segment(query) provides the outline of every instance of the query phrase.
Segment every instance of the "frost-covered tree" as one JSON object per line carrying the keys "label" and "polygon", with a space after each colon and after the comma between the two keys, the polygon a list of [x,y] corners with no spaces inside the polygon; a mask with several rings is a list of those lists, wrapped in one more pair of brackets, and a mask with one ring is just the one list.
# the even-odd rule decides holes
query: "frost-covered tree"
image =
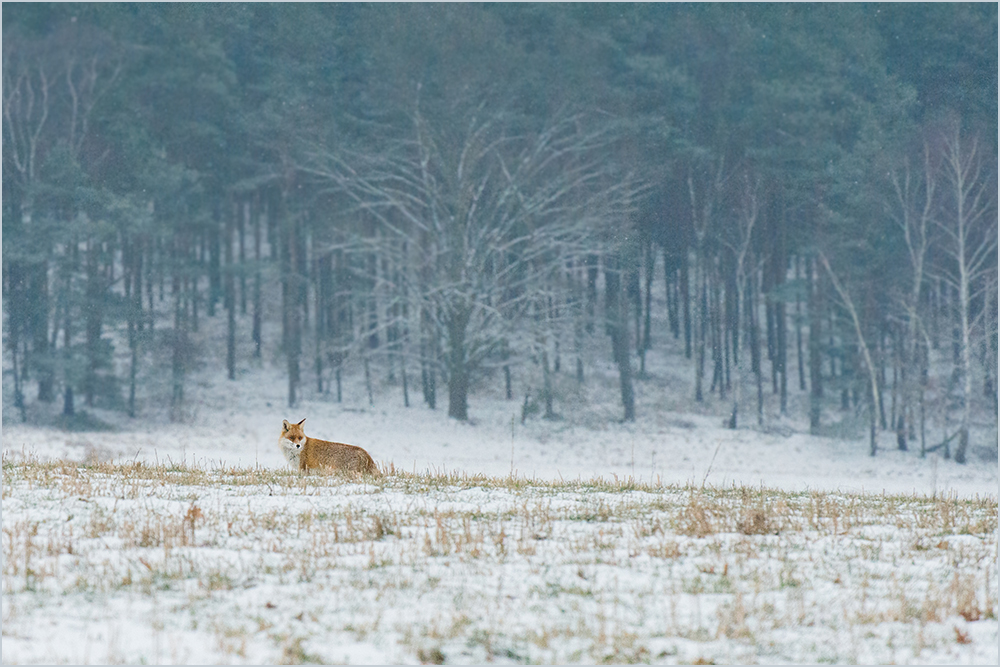
{"label": "frost-covered tree", "polygon": [[566,118],[537,129],[516,128],[510,118],[479,105],[449,122],[414,111],[412,134],[377,154],[314,152],[305,170],[329,182],[353,201],[358,212],[375,218],[380,233],[358,242],[358,247],[377,245],[376,254],[406,268],[398,274],[406,283],[407,311],[418,317],[433,349],[440,344],[441,355],[424,361],[442,370],[448,382],[449,416],[467,419],[469,386],[474,374],[502,345],[515,352],[531,346],[538,338],[523,326],[555,290],[563,289],[558,278],[569,261],[579,261],[592,247],[597,231],[620,219],[634,187],[630,178],[615,175],[615,166],[602,156],[615,137],[606,124],[591,129],[581,117]]}
{"label": "frost-covered tree", "polygon": [[982,299],[996,300],[995,281],[988,279],[996,274],[997,229],[995,199],[996,172],[990,169],[978,138],[964,136],[957,122],[944,137],[943,156],[943,171],[945,178],[945,202],[940,216],[935,220],[943,235],[941,277],[958,293],[957,324],[959,331],[958,375],[961,383],[962,410],[955,461],[965,463],[969,438],[972,392],[972,339],[990,309],[982,306]]}

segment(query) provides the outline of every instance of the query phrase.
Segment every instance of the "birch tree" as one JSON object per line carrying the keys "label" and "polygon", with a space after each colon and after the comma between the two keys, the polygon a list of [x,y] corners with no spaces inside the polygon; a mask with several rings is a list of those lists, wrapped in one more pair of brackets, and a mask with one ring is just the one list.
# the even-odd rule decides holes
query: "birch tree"
{"label": "birch tree", "polygon": [[[735,276],[737,314],[741,308],[745,308],[748,322],[755,317],[754,306],[746,300],[748,280],[757,273],[758,267],[753,265],[752,243],[754,236],[754,230],[760,211],[760,179],[744,174],[737,214],[728,239],[723,239],[723,244],[729,247],[735,258],[734,272]],[[740,360],[744,357],[739,352],[739,323],[741,318],[737,315],[733,335],[737,338],[734,345],[736,374],[733,395],[733,406],[728,425],[732,429],[737,429],[742,391],[742,373],[743,365]],[[762,419],[761,410],[758,410],[758,420]]]}
{"label": "birch tree", "polygon": [[957,123],[944,136],[942,166],[947,190],[941,214],[935,221],[943,236],[942,250],[944,257],[939,276],[958,293],[957,313],[959,332],[958,373],[961,385],[962,407],[959,430],[959,440],[955,455],[956,463],[966,463],[971,411],[972,387],[972,340],[989,308],[972,306],[984,298],[996,299],[994,283],[987,278],[996,272],[997,228],[995,208],[996,176],[987,167],[978,137],[966,138]]}
{"label": "birch tree", "polygon": [[[898,449],[907,450],[907,432],[913,430],[915,396],[919,393],[919,401],[922,406],[924,386],[920,360],[926,356],[919,349],[922,339],[922,325],[919,311],[923,284],[925,280],[928,255],[938,200],[937,188],[939,175],[929,144],[924,142],[922,165],[916,169],[905,159],[901,172],[891,172],[890,178],[895,196],[892,215],[903,234],[912,273],[909,289],[901,299],[905,315],[906,337],[903,345],[900,383],[903,388],[903,406],[899,413],[896,426]],[[926,448],[921,423],[921,452]],[[915,382],[919,374],[920,384]]]}

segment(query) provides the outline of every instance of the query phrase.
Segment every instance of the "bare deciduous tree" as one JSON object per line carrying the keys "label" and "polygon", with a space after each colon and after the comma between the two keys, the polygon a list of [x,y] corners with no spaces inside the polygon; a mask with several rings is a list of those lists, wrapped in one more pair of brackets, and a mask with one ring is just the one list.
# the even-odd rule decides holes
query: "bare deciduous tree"
{"label": "bare deciduous tree", "polygon": [[[896,198],[892,208],[892,215],[903,233],[912,271],[912,279],[909,292],[902,297],[902,304],[905,314],[906,336],[902,349],[901,378],[903,405],[895,425],[899,450],[907,450],[907,432],[912,429],[914,418],[914,397],[922,406],[924,386],[921,360],[927,356],[918,349],[922,340],[920,308],[922,287],[926,277],[926,266],[937,200],[938,171],[929,144],[923,145],[923,162],[921,170],[914,170],[908,159],[903,162],[902,173],[892,172],[890,178]],[[923,424],[921,422],[921,452],[926,449]],[[919,375],[921,383],[915,382]]]}
{"label": "bare deciduous tree", "polygon": [[[481,105],[454,123],[431,122],[416,109],[412,138],[391,142],[389,148],[376,154],[313,152],[304,169],[332,184],[353,201],[357,209],[373,216],[382,230],[379,254],[406,268],[408,312],[417,314],[441,344],[442,356],[426,360],[444,372],[449,386],[449,415],[460,420],[468,417],[468,392],[473,374],[505,343],[509,351],[523,350],[537,342],[537,335],[522,329],[530,313],[545,310],[545,302],[563,283],[557,278],[570,260],[580,262],[599,230],[623,218],[635,183],[619,175],[604,155],[615,139],[608,126],[584,131],[580,117],[565,119],[538,130],[515,133],[502,113],[487,113]],[[406,257],[392,257],[402,246],[410,249]]]}
{"label": "bare deciduous tree", "polygon": [[996,292],[988,293],[994,283],[987,278],[996,271],[997,229],[995,211],[995,179],[988,176],[983,154],[977,137],[965,138],[957,122],[944,137],[942,166],[947,188],[941,214],[935,220],[944,240],[942,248],[945,259],[940,269],[940,277],[958,292],[959,372],[963,402],[958,445],[955,455],[956,462],[965,463],[968,445],[972,395],[972,339],[988,308],[973,309],[973,303],[983,296],[996,299]]}

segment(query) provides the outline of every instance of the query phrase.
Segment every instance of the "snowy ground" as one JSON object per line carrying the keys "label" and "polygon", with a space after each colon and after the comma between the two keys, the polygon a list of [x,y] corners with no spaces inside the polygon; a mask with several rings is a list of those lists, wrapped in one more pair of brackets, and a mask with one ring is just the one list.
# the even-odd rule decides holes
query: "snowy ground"
{"label": "snowy ground", "polygon": [[[651,380],[638,382],[639,418],[635,423],[621,423],[612,375],[591,378],[584,394],[570,387],[555,408],[563,417],[552,422],[534,416],[521,425],[521,400],[505,401],[483,391],[470,398],[470,424],[447,419],[445,405],[433,411],[424,406],[416,390],[411,388],[411,407],[405,408],[399,386],[378,390],[371,406],[358,378],[344,391],[344,402],[338,404],[328,395],[307,393],[294,410],[287,409],[287,389],[279,372],[263,369],[246,369],[237,383],[214,377],[189,384],[186,423],[130,421],[119,413],[94,411],[116,428],[107,432],[68,432],[13,423],[11,409],[4,416],[3,451],[72,459],[175,461],[280,467],[285,465],[276,444],[282,420],[306,419],[306,435],[363,446],[378,462],[409,471],[455,471],[547,479],[631,478],[668,484],[757,485],[793,491],[804,490],[973,495],[998,493],[996,454],[981,445],[971,453],[969,465],[958,465],[934,453],[922,460],[916,451],[898,452],[892,433],[881,433],[881,450],[871,458],[864,436],[849,440],[807,435],[801,425],[773,416],[764,430],[754,425],[734,431],[722,427],[723,406],[709,406],[700,414],[664,386],[674,382],[665,369]],[[985,437],[997,437],[984,429]]]}
{"label": "snowy ground", "polygon": [[372,483],[265,470],[168,470],[133,464],[90,468],[30,461],[4,464],[3,658],[5,662],[75,663],[298,662],[406,663],[425,662],[896,663],[997,663],[996,502],[892,496],[784,493],[743,487],[729,490],[581,483],[550,484],[402,475]]}
{"label": "snowy ground", "polygon": [[[726,406],[711,396],[704,406],[690,401],[690,370],[651,354],[648,379],[637,381],[638,421],[621,424],[613,368],[591,368],[583,389],[564,373],[557,380],[557,420],[521,419],[521,395],[509,402],[496,395],[498,380],[478,386],[470,398],[470,423],[458,423],[424,406],[411,378],[411,407],[405,408],[399,382],[377,384],[371,405],[357,369],[345,380],[344,403],[307,389],[295,410],[285,408],[287,386],[270,364],[243,368],[236,383],[223,379],[219,359],[205,358],[206,369],[190,377],[183,423],[168,422],[162,386],[145,392],[141,423],[114,412],[87,409],[113,429],[78,433],[20,424],[7,403],[3,423],[3,662],[667,662],[806,662],[997,663],[997,470],[994,425],[986,418],[968,465],[896,450],[889,433],[873,459],[861,429],[843,427],[848,439],[809,436],[801,422],[776,416],[770,395],[765,427],[722,428]],[[364,446],[378,462],[411,473],[370,485],[289,474],[276,444],[281,421],[306,418],[306,434]],[[166,475],[156,464],[180,465]],[[833,412],[823,422],[844,420]]]}

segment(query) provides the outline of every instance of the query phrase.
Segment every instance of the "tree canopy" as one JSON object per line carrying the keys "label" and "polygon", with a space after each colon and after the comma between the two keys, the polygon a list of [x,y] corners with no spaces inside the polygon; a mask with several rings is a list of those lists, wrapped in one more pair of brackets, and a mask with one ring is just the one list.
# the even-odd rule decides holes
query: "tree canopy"
{"label": "tree canopy", "polygon": [[[5,3],[3,7],[3,246],[7,349],[22,414],[32,381],[43,404],[62,392],[64,415],[74,414],[75,395],[136,412],[136,374],[169,367],[171,405],[183,406],[185,374],[199,356],[199,324],[221,307],[228,314],[228,373],[233,377],[244,315],[251,323],[254,357],[260,356],[269,323],[280,329],[279,354],[288,362],[289,402],[297,400],[303,355],[312,356],[320,392],[347,359],[381,354],[405,376],[408,363],[420,364],[423,398],[433,407],[436,377],[449,383],[450,414],[463,419],[471,375],[503,366],[510,395],[509,364],[533,358],[548,379],[551,347],[603,331],[610,333],[628,419],[632,356],[650,347],[650,293],[657,261],[662,261],[672,334],[684,339],[702,400],[702,378],[724,397],[733,372],[763,375],[762,344],[785,412],[790,335],[796,339],[801,390],[808,365],[815,429],[825,386],[878,413],[888,365],[916,374],[917,339],[937,342],[939,316],[965,321],[957,372],[968,377],[976,345],[984,364],[996,357],[995,260],[963,268],[964,254],[928,245],[916,267],[911,224],[922,192],[934,236],[967,238],[977,259],[996,242],[995,196],[975,188],[995,182],[997,146],[997,9],[990,4],[669,4]],[[907,393],[888,420],[912,433],[915,397]],[[955,184],[955,153],[976,160],[973,186]],[[270,289],[281,291],[278,313],[261,305]],[[958,209],[975,192],[976,225]],[[112,359],[128,349],[127,373]],[[967,405],[970,383],[954,385]]]}

